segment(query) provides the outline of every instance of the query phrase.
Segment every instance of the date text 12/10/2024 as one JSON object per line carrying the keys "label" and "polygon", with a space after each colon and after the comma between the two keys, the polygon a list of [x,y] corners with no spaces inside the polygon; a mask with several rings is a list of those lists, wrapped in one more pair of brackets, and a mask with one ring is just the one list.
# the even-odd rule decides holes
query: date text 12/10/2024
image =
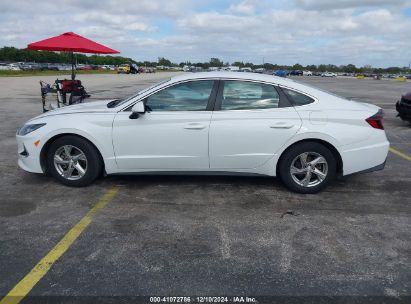
{"label": "date text 12/10/2024", "polygon": [[162,297],[150,297],[150,303],[255,303],[257,302],[254,297],[240,296],[227,297],[221,296],[214,297],[212,296],[194,296],[196,297],[184,296],[179,297],[177,296],[166,296]]}

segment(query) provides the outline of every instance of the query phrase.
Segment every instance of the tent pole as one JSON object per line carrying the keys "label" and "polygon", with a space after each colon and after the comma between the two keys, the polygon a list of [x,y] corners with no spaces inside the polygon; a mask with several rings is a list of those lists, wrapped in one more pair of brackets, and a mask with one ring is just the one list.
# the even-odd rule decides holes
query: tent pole
{"label": "tent pole", "polygon": [[76,79],[75,78],[74,69],[74,52],[71,52],[72,69],[72,80]]}

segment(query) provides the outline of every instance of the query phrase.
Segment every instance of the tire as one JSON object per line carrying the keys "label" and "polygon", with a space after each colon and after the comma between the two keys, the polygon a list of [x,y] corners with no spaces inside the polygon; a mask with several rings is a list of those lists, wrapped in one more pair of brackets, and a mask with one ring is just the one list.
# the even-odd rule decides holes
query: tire
{"label": "tire", "polygon": [[[278,168],[278,173],[282,181],[288,189],[294,192],[305,194],[312,194],[317,193],[325,188],[336,176],[336,160],[333,154],[328,148],[321,144],[314,142],[304,142],[291,147],[282,156]],[[307,160],[304,162],[304,157]]]}
{"label": "tire", "polygon": [[101,175],[103,170],[103,161],[97,149],[88,141],[77,136],[69,135],[57,139],[53,142],[48,150],[47,156],[47,171],[56,179],[65,185],[75,187],[83,187],[89,185]]}

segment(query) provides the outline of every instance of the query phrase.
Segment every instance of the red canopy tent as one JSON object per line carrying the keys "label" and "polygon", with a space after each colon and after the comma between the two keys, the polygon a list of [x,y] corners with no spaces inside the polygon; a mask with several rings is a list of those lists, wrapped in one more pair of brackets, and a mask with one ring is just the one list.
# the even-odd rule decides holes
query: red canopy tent
{"label": "red canopy tent", "polygon": [[81,36],[72,32],[67,32],[60,35],[36,42],[28,44],[28,49],[35,50],[57,51],[68,52],[72,52],[72,79],[74,80],[75,76],[74,71],[74,60],[73,53],[76,52],[83,53],[106,54],[115,54],[119,52]]}

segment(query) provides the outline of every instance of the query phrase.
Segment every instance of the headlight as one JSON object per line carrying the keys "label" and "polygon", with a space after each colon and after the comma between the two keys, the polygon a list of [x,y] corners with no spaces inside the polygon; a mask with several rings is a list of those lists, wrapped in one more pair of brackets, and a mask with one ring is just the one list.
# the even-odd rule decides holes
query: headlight
{"label": "headlight", "polygon": [[46,123],[43,123],[39,124],[32,124],[24,125],[22,128],[18,130],[18,135],[23,136],[32,132],[46,125]]}

